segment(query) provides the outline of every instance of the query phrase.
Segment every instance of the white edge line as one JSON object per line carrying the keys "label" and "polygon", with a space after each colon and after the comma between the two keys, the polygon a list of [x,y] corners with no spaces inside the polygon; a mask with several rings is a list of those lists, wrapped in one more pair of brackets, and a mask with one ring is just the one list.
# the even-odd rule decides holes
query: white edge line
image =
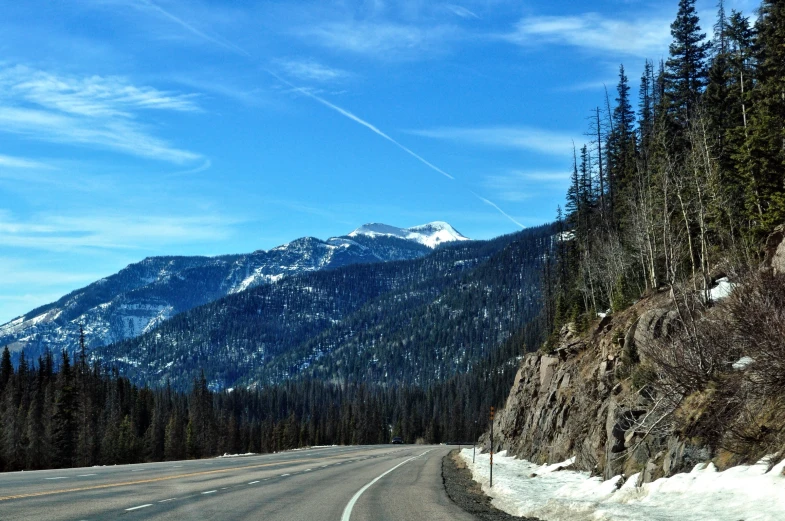
{"label": "white edge line", "polygon": [[152,504],[144,504],[146,505],[142,505],[125,509],[127,511],[132,511],[148,507],[152,506]]}
{"label": "white edge line", "polygon": [[410,458],[400,463],[378,476],[363,487],[354,495],[346,506],[341,517],[341,521],[350,521],[352,511],[355,504],[362,494],[375,483],[383,477],[409,462],[420,457],[433,449],[429,449],[421,454]]}

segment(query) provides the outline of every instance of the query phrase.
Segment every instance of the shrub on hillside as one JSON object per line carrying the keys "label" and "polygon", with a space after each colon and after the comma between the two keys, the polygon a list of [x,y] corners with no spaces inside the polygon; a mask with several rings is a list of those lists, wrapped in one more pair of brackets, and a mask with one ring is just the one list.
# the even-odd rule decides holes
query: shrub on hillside
{"label": "shrub on hillside", "polygon": [[685,437],[702,439],[715,449],[723,449],[748,460],[785,450],[785,276],[756,272],[738,285],[730,297],[713,307],[705,306],[700,298],[686,293],[678,295],[675,318],[657,338],[648,338],[639,347],[643,359],[650,362],[656,374],[649,385],[655,389],[658,396],[669,404],[664,414],[672,415],[673,427]]}

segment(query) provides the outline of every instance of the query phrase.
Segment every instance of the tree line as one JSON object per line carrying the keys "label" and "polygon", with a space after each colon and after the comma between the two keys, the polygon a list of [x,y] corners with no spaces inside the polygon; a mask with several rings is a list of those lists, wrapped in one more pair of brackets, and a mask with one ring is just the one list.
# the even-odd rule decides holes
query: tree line
{"label": "tree line", "polygon": [[576,150],[565,208],[557,210],[558,235],[545,268],[545,328],[556,333],[566,322],[584,321],[600,312],[620,310],[645,293],[679,285],[710,299],[709,288],[720,275],[738,276],[759,264],[762,239],[785,218],[785,3],[773,0],[763,0],[754,24],[740,11],[727,12],[721,0],[711,39],[706,38],[695,9],[695,0],[679,0],[677,16],[671,26],[672,41],[667,60],[643,62],[636,111],[625,66],[621,65],[613,105],[607,92],[603,103],[591,112],[587,143]]}
{"label": "tree line", "polygon": [[424,442],[431,443],[475,440],[485,428],[489,406],[501,404],[506,399],[526,338],[532,347],[539,340],[536,323],[515,333],[496,354],[479,363],[471,371],[428,386],[383,386],[360,382],[337,384],[309,378],[261,388],[240,388],[215,392],[210,390],[203,374],[193,380],[191,391],[178,391],[167,385],[160,388],[139,387],[113,369],[108,369],[98,361],[90,362],[83,341],[74,361],[64,349],[56,359],[49,351],[31,365],[21,352],[18,366],[13,366],[7,346],[0,357],[0,471],[30,470],[120,464],[211,457],[227,453],[264,453],[316,445],[389,443],[392,436],[401,436],[406,443]]}

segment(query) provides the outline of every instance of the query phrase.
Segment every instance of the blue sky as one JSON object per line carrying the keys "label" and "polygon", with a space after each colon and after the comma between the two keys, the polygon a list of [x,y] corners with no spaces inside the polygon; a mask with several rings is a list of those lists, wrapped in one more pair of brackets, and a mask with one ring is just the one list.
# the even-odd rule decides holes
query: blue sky
{"label": "blue sky", "polygon": [[[150,255],[211,255],[267,249],[301,236],[327,237],[344,234],[369,221],[405,226],[445,219],[470,238],[489,238],[550,220],[564,198],[573,142],[584,143],[589,110],[604,103],[604,85],[614,97],[619,63],[625,63],[635,93],[644,58],[665,58],[678,1],[611,0],[583,2],[556,0],[508,1],[337,1],[71,0],[5,2],[0,23],[0,323]],[[715,1],[698,2],[704,31],[714,23]],[[752,13],[757,1],[729,0],[726,6]]]}

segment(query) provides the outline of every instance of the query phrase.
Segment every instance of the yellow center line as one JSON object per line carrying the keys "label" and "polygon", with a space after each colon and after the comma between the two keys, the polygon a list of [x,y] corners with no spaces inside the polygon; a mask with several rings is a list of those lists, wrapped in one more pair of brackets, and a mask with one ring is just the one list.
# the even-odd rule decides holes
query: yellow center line
{"label": "yellow center line", "polygon": [[196,472],[153,478],[131,481],[72,488],[13,495],[0,497],[0,501],[2,501],[67,493],[102,489],[150,483],[183,478],[190,477],[231,472],[278,465],[289,463],[306,463],[318,460],[313,459],[298,460],[295,462],[288,462],[284,461],[280,462],[260,464],[248,466]]}

